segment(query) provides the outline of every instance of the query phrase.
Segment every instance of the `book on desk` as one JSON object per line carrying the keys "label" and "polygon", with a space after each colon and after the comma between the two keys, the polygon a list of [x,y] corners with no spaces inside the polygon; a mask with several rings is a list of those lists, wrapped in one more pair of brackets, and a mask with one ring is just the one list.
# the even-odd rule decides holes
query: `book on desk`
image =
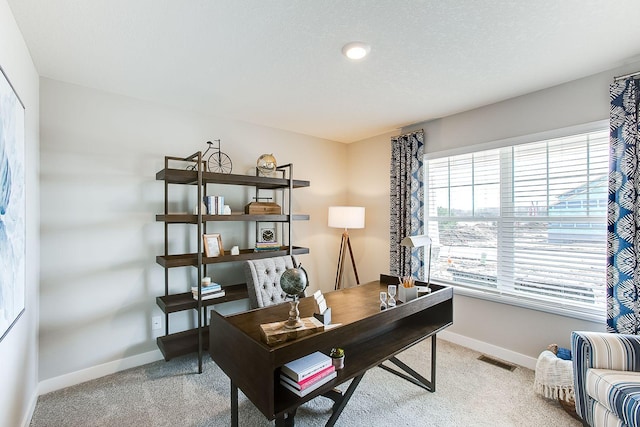
{"label": "book on desk", "polygon": [[330,357],[320,352],[315,352],[308,355],[288,363],[281,368],[280,381],[281,385],[290,391],[301,397],[306,395],[332,379],[336,378],[337,374],[333,365]]}
{"label": "book on desk", "polygon": [[315,374],[332,365],[332,361],[330,357],[318,351],[315,352],[303,357],[287,363],[281,368],[281,372],[296,381],[299,382]]}
{"label": "book on desk", "polygon": [[337,373],[332,365],[333,370],[330,373],[323,376],[318,380],[314,382],[312,382],[300,389],[298,389],[299,385],[296,383],[292,384],[293,380],[291,380],[283,375],[281,377],[280,384],[284,387],[298,396],[303,397],[330,381],[337,377]]}

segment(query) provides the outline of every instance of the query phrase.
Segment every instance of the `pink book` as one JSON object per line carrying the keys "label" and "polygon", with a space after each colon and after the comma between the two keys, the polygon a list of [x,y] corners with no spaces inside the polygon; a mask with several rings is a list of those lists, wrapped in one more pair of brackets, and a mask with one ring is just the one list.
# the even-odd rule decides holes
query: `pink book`
{"label": "pink book", "polygon": [[335,372],[335,368],[332,364],[326,368],[307,378],[299,382],[297,382],[286,375],[281,373],[281,380],[285,381],[297,389],[302,391],[311,386],[320,380],[331,374]]}

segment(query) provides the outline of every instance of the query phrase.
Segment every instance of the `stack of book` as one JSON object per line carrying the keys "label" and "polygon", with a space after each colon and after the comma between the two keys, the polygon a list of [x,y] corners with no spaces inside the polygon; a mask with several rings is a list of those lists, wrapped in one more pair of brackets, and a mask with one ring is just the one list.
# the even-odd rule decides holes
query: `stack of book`
{"label": "stack of book", "polygon": [[[201,296],[202,300],[217,298],[221,297],[225,295],[225,291],[221,287],[219,284],[211,282],[211,284],[205,287],[201,287]],[[198,287],[192,287],[191,290],[192,290],[193,298],[197,300],[198,298]]]}
{"label": "stack of book", "polygon": [[330,357],[320,352],[315,352],[306,356],[288,363],[281,368],[280,383],[284,387],[298,396],[302,397],[335,378],[337,374],[333,365]]}
{"label": "stack of book", "polygon": [[206,196],[202,199],[205,204],[207,211],[208,215],[222,215],[224,210],[224,196]]}
{"label": "stack of book", "polygon": [[256,242],[255,247],[255,251],[257,252],[264,251],[268,251],[279,250],[281,246],[278,242]]}

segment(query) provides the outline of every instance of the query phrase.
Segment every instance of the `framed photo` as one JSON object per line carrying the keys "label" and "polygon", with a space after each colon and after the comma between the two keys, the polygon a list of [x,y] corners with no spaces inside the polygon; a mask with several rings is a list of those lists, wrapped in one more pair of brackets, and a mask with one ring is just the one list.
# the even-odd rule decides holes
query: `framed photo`
{"label": "framed photo", "polygon": [[216,233],[216,234],[203,234],[204,249],[206,257],[215,257],[224,255],[224,251],[220,234]]}
{"label": "framed photo", "polygon": [[26,267],[26,228],[25,167],[25,108],[10,82],[2,67],[0,67],[0,342],[25,311]]}

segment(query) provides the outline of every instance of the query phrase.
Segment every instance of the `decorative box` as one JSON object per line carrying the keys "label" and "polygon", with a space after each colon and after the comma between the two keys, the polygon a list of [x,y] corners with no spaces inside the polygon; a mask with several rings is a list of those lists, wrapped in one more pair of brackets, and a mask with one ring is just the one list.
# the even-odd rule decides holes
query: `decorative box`
{"label": "decorative box", "polygon": [[282,210],[280,206],[276,203],[270,202],[252,202],[245,206],[245,214],[271,214],[278,215],[282,214]]}
{"label": "decorative box", "polygon": [[407,302],[417,298],[417,287],[415,286],[408,288],[403,287],[405,286],[399,285],[397,294],[398,298],[397,299],[402,302]]}
{"label": "decorative box", "polygon": [[267,345],[273,345],[288,341],[293,340],[319,332],[324,331],[324,324],[315,318],[313,317],[300,318],[303,325],[296,329],[289,329],[284,326],[286,321],[275,322],[260,325],[261,338]]}

